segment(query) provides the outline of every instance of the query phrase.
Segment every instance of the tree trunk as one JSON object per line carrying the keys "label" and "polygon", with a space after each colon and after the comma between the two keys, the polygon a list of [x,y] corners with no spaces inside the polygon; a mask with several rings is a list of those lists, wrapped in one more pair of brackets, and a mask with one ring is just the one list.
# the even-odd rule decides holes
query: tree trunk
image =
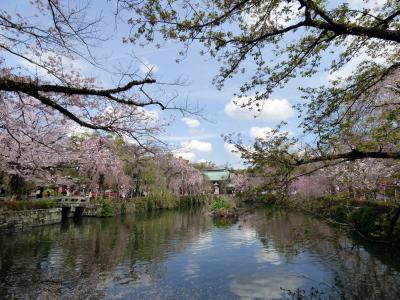
{"label": "tree trunk", "polygon": [[104,195],[104,183],[105,179],[104,174],[99,174],[99,175],[98,181],[99,193],[102,198]]}
{"label": "tree trunk", "polygon": [[21,200],[24,190],[25,182],[23,178],[17,174],[13,174],[10,179],[9,182],[9,184],[10,190],[12,194],[12,198],[16,199],[17,200]]}

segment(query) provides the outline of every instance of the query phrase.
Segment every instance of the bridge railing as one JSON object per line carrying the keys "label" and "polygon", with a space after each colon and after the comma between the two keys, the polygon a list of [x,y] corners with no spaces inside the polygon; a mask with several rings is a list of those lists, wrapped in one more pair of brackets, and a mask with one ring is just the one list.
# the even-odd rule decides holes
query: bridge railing
{"label": "bridge railing", "polygon": [[90,198],[88,197],[68,196],[70,197],[62,197],[57,201],[64,203],[88,203],[90,202]]}

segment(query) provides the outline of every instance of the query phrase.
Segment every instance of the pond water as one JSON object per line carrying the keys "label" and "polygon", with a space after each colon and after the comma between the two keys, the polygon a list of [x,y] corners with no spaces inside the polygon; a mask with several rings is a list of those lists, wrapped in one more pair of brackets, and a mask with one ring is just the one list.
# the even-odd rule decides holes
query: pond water
{"label": "pond water", "polygon": [[11,234],[1,234],[0,239],[0,298],[47,299],[271,299],[296,299],[301,296],[307,299],[398,299],[400,294],[400,252],[386,245],[369,244],[346,237],[327,224],[305,215],[265,209],[257,209],[244,216],[236,223],[215,222],[200,210],[168,211],[120,218],[98,219],[84,219],[79,223],[70,223],[43,227]]}

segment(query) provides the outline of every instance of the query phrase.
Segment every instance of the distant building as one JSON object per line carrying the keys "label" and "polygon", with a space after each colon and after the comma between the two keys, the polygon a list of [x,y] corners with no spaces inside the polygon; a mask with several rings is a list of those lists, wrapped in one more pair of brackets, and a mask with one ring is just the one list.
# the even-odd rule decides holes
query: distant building
{"label": "distant building", "polygon": [[213,169],[209,170],[206,170],[202,171],[203,174],[206,180],[210,182],[213,186],[214,191],[212,192],[215,194],[221,194],[230,193],[233,191],[234,187],[230,182],[231,177],[231,173],[226,169]]}

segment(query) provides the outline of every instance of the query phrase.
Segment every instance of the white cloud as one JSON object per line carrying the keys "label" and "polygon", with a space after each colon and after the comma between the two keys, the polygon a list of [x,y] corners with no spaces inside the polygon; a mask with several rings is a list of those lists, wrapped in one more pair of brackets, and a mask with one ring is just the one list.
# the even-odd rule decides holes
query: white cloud
{"label": "white cloud", "polygon": [[290,136],[294,134],[292,132],[282,131],[274,131],[272,128],[268,127],[260,127],[254,126],[249,129],[249,134],[251,138],[256,139],[268,139],[274,137],[279,137]]}
{"label": "white cloud", "polygon": [[164,141],[186,141],[192,139],[190,138],[195,138],[198,140],[203,140],[216,138],[221,136],[217,134],[202,134],[204,135],[192,136],[194,135],[188,136],[169,136],[161,137],[160,139]]}
{"label": "white cloud", "polygon": [[212,144],[208,142],[204,142],[196,140],[189,140],[191,141],[187,141],[181,142],[181,148],[175,151],[173,151],[174,156],[189,160],[193,162],[196,158],[196,154],[197,152],[208,153],[212,152],[213,146],[212,148]]}
{"label": "white cloud", "polygon": [[[293,109],[287,99],[275,99],[257,100],[259,101],[252,100],[252,97],[244,97],[240,98],[234,97],[225,107],[225,113],[229,116],[236,119],[248,120],[256,117],[262,120],[271,121],[283,121],[288,119],[292,117],[294,113]],[[253,102],[249,105],[245,105],[250,102]]]}
{"label": "white cloud", "polygon": [[383,3],[382,2],[384,1],[380,0],[371,0],[367,2],[366,2],[363,0],[348,0],[343,2],[348,3],[350,8],[353,9],[359,10],[368,9],[374,10],[382,7]]}
{"label": "white cloud", "polygon": [[251,127],[249,131],[250,137],[254,139],[259,138],[264,138],[273,131],[272,128],[268,127],[258,127],[254,126],[256,127]]}
{"label": "white cloud", "polygon": [[137,107],[137,110],[141,113],[143,113],[144,118],[151,121],[157,121],[159,118],[159,113],[157,111],[146,109],[141,107]]}
{"label": "white cloud", "polygon": [[212,152],[212,144],[208,142],[204,142],[196,140],[190,140],[192,141],[187,141],[181,142],[182,149],[186,152],[194,151],[197,152],[208,152],[206,153]]}
{"label": "white cloud", "polygon": [[155,64],[150,63],[146,58],[142,58],[141,61],[140,70],[143,75],[145,75],[149,73],[154,74],[158,72],[160,70],[158,66]]}
{"label": "white cloud", "polygon": [[173,152],[173,155],[178,158],[181,158],[186,160],[193,161],[196,159],[196,154],[193,152],[175,151],[177,152]]}
{"label": "white cloud", "polygon": [[231,154],[237,157],[241,157],[241,154],[237,152],[238,150],[235,145],[225,142],[224,145],[225,150]]}
{"label": "white cloud", "polygon": [[181,119],[187,126],[191,128],[195,128],[200,126],[200,122],[199,121],[195,119],[189,118],[184,117],[184,118]]}

